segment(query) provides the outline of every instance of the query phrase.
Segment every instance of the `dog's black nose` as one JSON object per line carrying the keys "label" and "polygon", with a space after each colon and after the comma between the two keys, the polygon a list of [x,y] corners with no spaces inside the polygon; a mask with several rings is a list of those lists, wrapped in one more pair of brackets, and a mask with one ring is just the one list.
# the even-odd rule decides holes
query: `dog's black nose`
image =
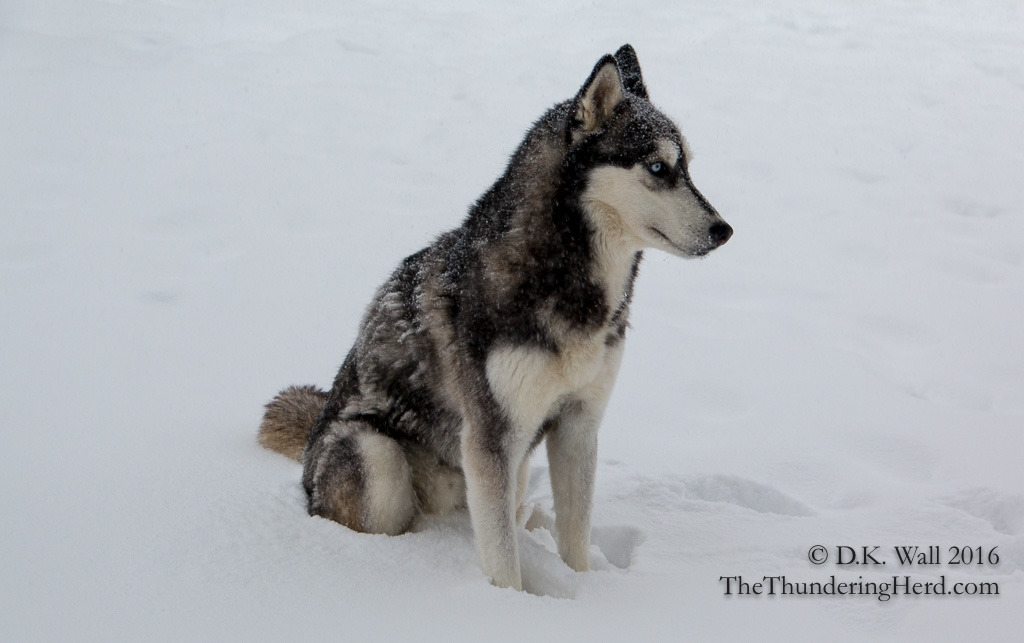
{"label": "dog's black nose", "polygon": [[733,233],[733,229],[726,223],[723,222],[714,224],[710,229],[710,236],[717,246],[721,246],[730,239]]}

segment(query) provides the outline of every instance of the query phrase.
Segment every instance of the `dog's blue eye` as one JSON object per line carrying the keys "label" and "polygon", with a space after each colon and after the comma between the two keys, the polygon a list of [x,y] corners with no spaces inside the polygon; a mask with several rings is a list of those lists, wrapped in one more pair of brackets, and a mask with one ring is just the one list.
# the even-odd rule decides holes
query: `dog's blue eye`
{"label": "dog's blue eye", "polygon": [[647,166],[650,172],[655,175],[659,175],[663,172],[664,166],[661,162],[655,162]]}

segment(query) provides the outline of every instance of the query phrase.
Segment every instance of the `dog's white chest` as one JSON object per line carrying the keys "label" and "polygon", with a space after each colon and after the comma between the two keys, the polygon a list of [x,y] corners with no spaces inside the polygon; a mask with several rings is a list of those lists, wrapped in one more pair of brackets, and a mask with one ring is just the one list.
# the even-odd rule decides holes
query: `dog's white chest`
{"label": "dog's white chest", "polygon": [[605,389],[606,379],[614,376],[614,368],[620,348],[606,346],[603,334],[562,345],[557,353],[533,347],[515,346],[497,348],[491,351],[486,362],[487,379],[493,393],[513,423],[524,430],[532,431],[549,415],[553,407],[568,395],[582,393],[584,398],[587,389],[594,386]]}

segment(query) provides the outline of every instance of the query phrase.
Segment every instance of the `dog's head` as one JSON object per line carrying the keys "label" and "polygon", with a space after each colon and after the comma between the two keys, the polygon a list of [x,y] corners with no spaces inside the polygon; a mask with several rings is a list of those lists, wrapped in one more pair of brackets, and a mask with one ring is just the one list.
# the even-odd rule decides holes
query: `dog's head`
{"label": "dog's head", "polygon": [[617,231],[639,247],[655,247],[682,257],[702,256],[725,243],[732,236],[732,229],[695,187],[688,172],[690,153],[684,139],[672,121],[651,104],[634,49],[628,44],[601,59],[572,102],[567,135],[570,163],[585,170],[581,203],[602,229]]}

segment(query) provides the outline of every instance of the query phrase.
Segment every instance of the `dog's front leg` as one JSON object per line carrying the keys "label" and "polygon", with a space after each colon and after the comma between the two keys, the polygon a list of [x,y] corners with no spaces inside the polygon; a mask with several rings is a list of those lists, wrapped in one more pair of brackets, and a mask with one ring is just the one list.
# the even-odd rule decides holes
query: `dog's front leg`
{"label": "dog's front leg", "polygon": [[468,421],[462,432],[462,458],[466,481],[467,500],[477,548],[481,557],[483,569],[496,586],[522,590],[522,583],[515,522],[515,505],[517,493],[516,474],[520,462],[513,458],[506,440],[500,440],[493,429],[478,422]]}
{"label": "dog's front leg", "polygon": [[559,554],[567,565],[577,571],[589,571],[590,565],[589,556],[592,506],[597,458],[598,440],[596,435],[621,362],[622,350],[621,345],[607,353],[603,368],[593,382],[579,391],[574,401],[565,406],[553,428],[545,437],[556,517]]}
{"label": "dog's front leg", "polygon": [[[463,466],[467,481],[467,497],[476,539],[486,573],[490,575],[496,585],[522,588],[516,534],[516,512],[519,470],[529,471],[524,459],[546,416],[559,395],[561,371],[552,351],[511,344],[492,348],[485,363],[486,395],[464,395],[464,425],[462,436]],[[471,381],[466,391],[474,391]]]}
{"label": "dog's front leg", "polygon": [[559,554],[568,566],[577,571],[586,571],[590,569],[589,555],[592,501],[597,458],[597,433],[600,417],[594,417],[592,410],[585,407],[576,407],[563,414],[555,428],[547,435],[546,440],[555,512]]}

